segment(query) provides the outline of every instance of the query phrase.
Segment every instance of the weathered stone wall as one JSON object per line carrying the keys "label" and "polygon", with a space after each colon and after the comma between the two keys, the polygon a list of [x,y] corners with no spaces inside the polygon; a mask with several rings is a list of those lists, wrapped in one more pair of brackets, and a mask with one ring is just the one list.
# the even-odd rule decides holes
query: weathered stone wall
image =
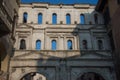
{"label": "weathered stone wall", "polygon": [[92,6],[88,4],[84,5],[82,5],[82,4],[77,7],[75,6],[77,5],[71,6],[73,5],[49,5],[44,8],[43,7],[43,6],[38,5],[34,3],[32,5],[30,4],[22,4],[20,5],[19,14],[19,23],[22,23],[23,21],[23,14],[24,12],[28,13],[28,22],[26,23],[36,23],[37,25],[38,21],[38,14],[41,13],[43,14],[43,24],[46,24],[47,21],[49,24],[52,24],[52,14],[55,13],[57,14],[57,25],[58,23],[59,25],[62,20],[63,24],[66,24],[66,14],[68,14],[68,12],[71,16],[71,24],[75,24],[75,20],[78,24],[81,22],[80,19],[80,14],[84,14],[85,16],[85,24],[89,24],[91,22],[93,24],[95,24],[94,19],[94,14],[96,14],[97,13],[98,15],[98,20],[99,24],[103,24],[103,22],[102,15],[96,12],[94,11],[94,7],[96,6]]}
{"label": "weathered stone wall", "polygon": [[[20,5],[19,14],[19,18],[18,25],[16,31],[16,35],[15,52],[12,58],[11,57],[10,68],[10,72],[9,79],[12,80],[19,80],[23,78],[26,75],[30,73],[35,73],[33,72],[39,73],[45,77],[47,77],[43,79],[50,80],[76,80],[80,77],[85,73],[89,72],[93,72],[98,74],[102,76],[105,80],[115,80],[114,68],[113,65],[111,53],[111,48],[109,44],[109,37],[108,37],[106,32],[107,32],[103,23],[102,15],[101,14],[94,11],[94,6],[86,5],[87,4],[75,5],[51,5],[38,3],[34,3],[32,4],[22,4]],[[40,12],[43,14],[43,24],[38,24],[37,17]],[[22,50],[20,50],[20,42],[23,38],[26,42],[26,49]],[[57,43],[57,49],[55,50],[51,50],[51,41],[56,39]],[[52,24],[52,16],[53,12],[57,14],[57,24],[55,25]],[[66,24],[66,16],[64,16],[68,13],[70,13],[71,17],[71,24],[67,25]],[[24,11],[28,13],[28,21],[27,23],[23,23],[23,15]],[[67,47],[67,40],[71,40],[73,44],[72,46],[73,48],[72,50],[68,50]],[[80,15],[81,13],[85,14],[85,24],[79,24],[81,22],[80,19]],[[41,50],[36,50],[36,42],[37,40],[41,40]],[[103,41],[103,49],[100,50],[98,47],[98,43],[97,42],[99,39]],[[99,22],[98,24],[95,24],[94,19],[94,14],[97,13]],[[87,49],[82,48],[84,47],[82,42],[83,40],[87,40]],[[63,24],[60,24],[60,21],[63,21]],[[78,24],[74,23],[76,20]],[[92,24],[89,24],[90,20]],[[48,22],[48,24],[45,23]]]}

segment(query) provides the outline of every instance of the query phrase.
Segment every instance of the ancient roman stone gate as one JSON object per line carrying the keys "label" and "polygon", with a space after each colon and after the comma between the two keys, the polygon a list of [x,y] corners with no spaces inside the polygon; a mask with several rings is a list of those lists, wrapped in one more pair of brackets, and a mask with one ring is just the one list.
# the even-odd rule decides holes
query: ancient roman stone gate
{"label": "ancient roman stone gate", "polygon": [[[79,51],[69,52],[64,52],[64,54],[67,53],[66,55],[71,55],[72,55],[72,57],[68,57],[62,58],[64,55],[63,56],[61,51],[60,54],[62,56],[61,58],[59,57],[55,57],[55,55],[54,51],[51,53],[46,53],[46,51],[30,51],[26,52],[16,51],[16,53],[14,57],[11,60],[9,80],[114,80],[114,76],[113,69],[109,67],[103,67],[104,65],[108,65],[109,63],[105,61],[100,61],[94,60],[96,61],[91,60],[87,61],[83,59],[82,60],[83,54],[80,56],[80,52]],[[85,58],[85,56],[87,57],[88,55],[84,55]],[[54,56],[49,55],[51,54],[54,55]],[[90,55],[93,56],[91,53]],[[44,53],[44,54],[41,53],[45,52]],[[76,52],[75,53],[75,54],[72,53]],[[58,50],[58,52],[57,55],[59,52]],[[34,54],[32,53],[34,52]],[[78,57],[79,55],[80,57]],[[96,57],[98,57],[97,55]],[[47,57],[48,56],[50,57]]]}

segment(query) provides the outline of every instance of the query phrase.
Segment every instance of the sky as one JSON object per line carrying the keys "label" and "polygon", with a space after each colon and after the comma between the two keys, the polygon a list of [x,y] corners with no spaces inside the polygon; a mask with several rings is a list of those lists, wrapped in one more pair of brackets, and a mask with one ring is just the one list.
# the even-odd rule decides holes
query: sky
{"label": "sky", "polygon": [[21,3],[26,3],[39,2],[47,2],[53,4],[61,4],[59,3],[65,4],[69,4],[82,3],[87,4],[85,3],[93,4],[97,4],[98,0],[21,0]]}

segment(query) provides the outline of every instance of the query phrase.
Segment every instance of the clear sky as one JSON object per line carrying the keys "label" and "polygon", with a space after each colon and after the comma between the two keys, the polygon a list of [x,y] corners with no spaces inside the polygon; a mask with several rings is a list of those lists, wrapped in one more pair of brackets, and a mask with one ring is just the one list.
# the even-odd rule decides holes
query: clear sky
{"label": "clear sky", "polygon": [[97,0],[21,0],[21,3],[26,3],[39,2],[48,2],[52,4],[60,4],[60,3],[64,4],[68,4],[81,3],[86,3],[95,4],[99,1]]}

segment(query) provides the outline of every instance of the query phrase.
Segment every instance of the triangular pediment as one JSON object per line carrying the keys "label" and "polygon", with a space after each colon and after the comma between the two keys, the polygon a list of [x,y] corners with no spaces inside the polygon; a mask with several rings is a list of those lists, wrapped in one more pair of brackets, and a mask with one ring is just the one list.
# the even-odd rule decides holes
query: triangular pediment
{"label": "triangular pediment", "polygon": [[16,52],[15,53],[15,54],[13,58],[16,59],[42,59],[40,58],[45,59],[56,59],[63,58],[67,58],[75,56],[80,56],[80,52],[79,51],[73,52],[69,52],[55,51],[49,51],[51,52],[47,51],[18,51]]}
{"label": "triangular pediment", "polygon": [[45,58],[43,59],[53,58],[57,58],[57,57],[49,55],[47,55],[41,52],[29,52],[25,53],[22,53],[16,56],[14,56],[14,59],[42,59]]}
{"label": "triangular pediment", "polygon": [[85,58],[94,59],[105,59],[112,58],[111,53],[104,52],[106,53],[102,52],[95,52],[91,53],[87,52],[89,53],[83,53],[81,54],[81,58]]}
{"label": "triangular pediment", "polygon": [[110,52],[88,52],[90,51],[86,52],[75,52],[69,54],[73,54],[74,53],[74,55],[67,55],[67,57],[65,53],[50,52],[48,53],[49,52],[36,51],[20,52],[20,50],[18,54],[18,52],[14,53],[17,54],[12,58],[19,59],[55,59],[64,58],[68,59],[66,58],[71,59],[75,59],[73,58],[78,59],[111,59],[112,57]]}

